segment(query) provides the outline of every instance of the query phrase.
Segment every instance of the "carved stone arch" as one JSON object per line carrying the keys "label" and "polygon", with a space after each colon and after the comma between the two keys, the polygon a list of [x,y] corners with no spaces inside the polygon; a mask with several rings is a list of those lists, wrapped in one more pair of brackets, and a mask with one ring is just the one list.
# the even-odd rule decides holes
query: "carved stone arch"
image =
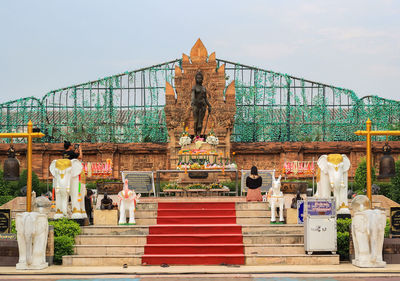
{"label": "carved stone arch", "polygon": [[189,127],[189,134],[194,134],[193,129],[193,120],[191,104],[191,93],[192,89],[195,84],[195,76],[200,68],[203,75],[203,85],[206,89],[208,99],[212,107],[212,112],[209,118],[205,134],[207,135],[212,129],[221,142],[218,149],[228,155],[230,154],[230,138],[233,127],[236,110],[235,99],[235,86],[233,80],[227,88],[224,100],[224,91],[226,86],[225,73],[225,65],[223,64],[217,68],[216,55],[214,51],[208,57],[208,52],[201,40],[199,38],[190,51],[190,57],[182,53],[182,62],[181,67],[175,67],[175,86],[176,100],[172,100],[171,89],[166,87],[166,104],[165,108],[166,120],[170,142],[171,167],[174,167],[173,158],[179,148],[178,142],[183,129],[183,123]]}

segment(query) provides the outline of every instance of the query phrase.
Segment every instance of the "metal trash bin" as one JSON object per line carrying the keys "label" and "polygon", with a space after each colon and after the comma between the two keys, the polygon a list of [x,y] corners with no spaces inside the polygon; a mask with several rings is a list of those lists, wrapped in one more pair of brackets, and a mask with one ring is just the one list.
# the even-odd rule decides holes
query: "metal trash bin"
{"label": "metal trash bin", "polygon": [[304,228],[305,226],[304,235],[304,244],[306,253],[311,254],[316,251],[319,252],[332,252],[332,254],[336,254],[337,248],[337,235],[336,214],[335,199],[333,198],[307,198],[305,201],[305,206],[304,210],[305,214]]}

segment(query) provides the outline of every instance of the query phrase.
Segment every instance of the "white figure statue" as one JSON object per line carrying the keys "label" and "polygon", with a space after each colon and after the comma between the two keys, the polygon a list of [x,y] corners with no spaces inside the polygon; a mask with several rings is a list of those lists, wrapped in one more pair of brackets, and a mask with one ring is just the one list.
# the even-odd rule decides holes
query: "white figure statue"
{"label": "white figure statue", "polygon": [[370,209],[370,201],[366,195],[358,195],[353,199],[351,204],[354,212],[354,215],[352,219],[352,235],[355,253],[355,258],[352,262],[353,265],[360,267],[385,267],[386,265],[382,258],[382,253],[384,238],[384,232],[386,224],[386,216],[384,211],[377,209]]}
{"label": "white figure statue", "polygon": [[126,224],[126,211],[129,211],[129,220],[128,224],[135,224],[135,215],[134,213],[136,209],[136,205],[138,201],[141,196],[141,194],[137,195],[136,194],[134,190],[130,190],[128,187],[128,180],[126,179],[124,183],[124,187],[123,190],[118,193],[118,202],[120,213],[119,224]]}
{"label": "white figure statue", "polygon": [[48,263],[46,261],[46,251],[48,232],[48,222],[47,215],[36,212],[25,212],[16,214],[16,225],[19,254],[19,260],[16,265],[16,269],[43,269],[48,267]]}
{"label": "white figure statue", "polygon": [[283,213],[284,211],[284,196],[281,190],[281,184],[280,179],[281,181],[281,175],[277,180],[273,179],[272,180],[272,187],[268,192],[268,201],[270,205],[271,211],[271,223],[275,223],[276,221],[276,210],[279,205],[279,221],[283,223],[284,221]]}
{"label": "white figure statue", "polygon": [[350,167],[350,161],[346,155],[334,154],[327,155],[323,155],[319,158],[317,163],[319,168],[317,175],[317,191],[314,197],[321,198],[326,198],[331,197],[331,192],[333,191],[336,200],[336,204],[337,214],[350,214],[348,206],[348,201],[347,197],[348,189],[348,171]]}
{"label": "white figure statue", "polygon": [[71,218],[78,219],[86,218],[87,216],[85,211],[84,198],[86,194],[86,189],[84,181],[84,174],[81,162],[77,159],[70,160],[68,159],[53,160],[50,166],[50,171],[53,176],[53,188],[55,188],[56,204],[56,214],[54,215],[54,219],[59,219],[63,217],[68,217],[68,196],[71,196],[71,206],[72,214]]}

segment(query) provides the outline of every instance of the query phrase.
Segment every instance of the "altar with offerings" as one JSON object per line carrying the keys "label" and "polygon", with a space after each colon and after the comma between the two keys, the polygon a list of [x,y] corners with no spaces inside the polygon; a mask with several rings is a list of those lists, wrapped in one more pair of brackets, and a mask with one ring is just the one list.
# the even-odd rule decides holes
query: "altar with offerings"
{"label": "altar with offerings", "polygon": [[177,169],[186,171],[204,169],[202,170],[217,169],[221,170],[230,169],[236,169],[237,167],[234,161],[235,152],[232,152],[231,156],[218,149],[219,140],[212,130],[205,138],[195,137],[192,142],[186,127],[179,142],[181,146],[178,152],[178,158]]}

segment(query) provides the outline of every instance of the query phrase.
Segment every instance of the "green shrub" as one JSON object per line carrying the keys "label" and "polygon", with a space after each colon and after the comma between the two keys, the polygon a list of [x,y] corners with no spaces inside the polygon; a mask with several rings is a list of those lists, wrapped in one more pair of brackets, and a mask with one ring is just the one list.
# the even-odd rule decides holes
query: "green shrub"
{"label": "green shrub", "polygon": [[10,193],[10,195],[18,196],[19,191],[18,186],[18,181],[9,181],[7,182],[9,187]]}
{"label": "green shrub", "polygon": [[376,184],[380,187],[379,194],[382,195],[383,195],[389,198],[390,194],[391,191],[393,187],[392,183],[388,182],[377,182]]}
{"label": "green shrub", "polygon": [[74,238],[64,235],[62,236],[54,237],[54,263],[57,264],[61,264],[62,262],[62,256],[68,255],[72,255],[74,252]]}
{"label": "green shrub", "polygon": [[340,260],[349,260],[349,232],[338,232],[337,235],[337,245],[338,253],[340,256]]}
{"label": "green shrub", "polygon": [[1,169],[0,172],[0,196],[11,196],[15,195],[17,189],[16,186],[16,182],[6,181],[4,179],[4,173]]}
{"label": "green shrub", "polygon": [[340,256],[340,260],[348,260],[349,258],[349,233],[351,225],[352,220],[348,218],[346,219],[337,219],[337,247],[338,251],[337,251]]}
{"label": "green shrub", "polygon": [[395,177],[391,178],[391,182],[378,182],[377,184],[380,188],[379,194],[383,195],[394,201],[398,203],[400,203],[400,161],[397,161],[395,164],[396,173]]}
{"label": "green shrub", "polygon": [[396,175],[392,178],[391,179],[392,186],[393,186],[391,194],[391,199],[399,203],[400,201],[400,160],[395,162],[395,171]]}
{"label": "green shrub", "polygon": [[108,178],[101,178],[103,179],[98,179],[95,181],[96,183],[107,182],[122,182],[122,180],[120,179],[114,179],[110,178],[112,179]]}
{"label": "green shrub", "polygon": [[80,234],[80,227],[78,223],[72,220],[71,220],[65,218],[58,220],[49,221],[49,225],[53,225],[54,227],[54,235],[55,237],[66,236],[73,238],[78,235]]}
{"label": "green shrub", "polygon": [[182,188],[186,190],[197,189],[207,189],[207,186],[203,184],[193,184],[191,185],[190,185],[182,187]]}
{"label": "green shrub", "polygon": [[87,183],[86,184],[86,188],[89,189],[97,189],[97,183],[95,182],[89,182]]}
{"label": "green shrub", "polygon": [[[230,192],[235,192],[236,188],[235,190],[235,181],[228,181],[226,182],[221,182],[222,187],[223,186],[227,186],[229,188]],[[241,183],[239,179],[238,182],[238,191],[240,195],[241,186]]]}
{"label": "green shrub", "polygon": [[207,186],[209,187],[207,188],[212,189],[222,189],[225,187],[220,183],[214,183]]}
{"label": "green shrub", "polygon": [[[359,164],[356,170],[354,180],[354,190],[355,192],[362,191],[366,189],[366,177],[367,171],[366,164],[366,160],[364,157]],[[374,167],[371,167],[371,176],[372,182],[373,184],[376,180],[376,175]]]}
{"label": "green shrub", "polygon": [[17,234],[15,233],[17,233],[16,228],[15,220],[12,220],[11,223],[11,233]]}
{"label": "green shrub", "polygon": [[72,255],[75,242],[74,239],[81,231],[79,224],[72,220],[64,218],[59,220],[49,221],[49,225],[54,225],[54,263],[58,264],[62,264],[62,256],[67,255]]}
{"label": "green shrub", "polygon": [[390,219],[387,219],[386,222],[385,230],[384,235],[385,238],[389,238],[390,232]]}
{"label": "green shrub", "polygon": [[0,196],[0,206],[1,206],[6,203],[10,201],[14,198],[15,198],[14,196],[10,195],[3,195],[5,196]]}
{"label": "green shrub", "polygon": [[41,196],[43,194],[47,193],[47,191],[51,191],[52,189],[52,181],[47,183],[46,181],[40,181],[39,184],[38,190],[35,190],[37,196]]}
{"label": "green shrub", "polygon": [[169,184],[162,185],[161,188],[162,191],[170,189],[181,189],[181,187],[179,187],[177,183],[167,183]]}
{"label": "green shrub", "polygon": [[[35,191],[38,196],[39,196],[43,193],[42,192],[40,189],[40,182],[38,177],[36,173],[32,171],[32,190]],[[25,168],[20,175],[20,177],[17,186],[17,191],[20,196],[20,191],[23,187],[27,185],[27,171]]]}
{"label": "green shrub", "polygon": [[349,232],[352,220],[348,218],[344,219],[337,219],[337,232]]}

